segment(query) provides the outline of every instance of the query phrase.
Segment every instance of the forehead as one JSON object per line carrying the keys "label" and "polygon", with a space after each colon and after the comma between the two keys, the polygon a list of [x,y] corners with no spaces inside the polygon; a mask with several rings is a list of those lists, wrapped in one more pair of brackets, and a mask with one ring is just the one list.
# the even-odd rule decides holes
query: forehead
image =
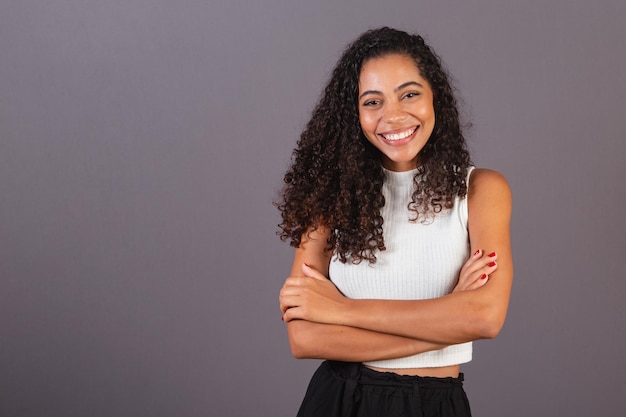
{"label": "forehead", "polygon": [[412,57],[402,54],[390,54],[379,57],[372,58],[364,62],[359,77],[359,89],[369,89],[375,86],[389,86],[394,87],[409,81],[414,81],[422,83],[426,83]]}

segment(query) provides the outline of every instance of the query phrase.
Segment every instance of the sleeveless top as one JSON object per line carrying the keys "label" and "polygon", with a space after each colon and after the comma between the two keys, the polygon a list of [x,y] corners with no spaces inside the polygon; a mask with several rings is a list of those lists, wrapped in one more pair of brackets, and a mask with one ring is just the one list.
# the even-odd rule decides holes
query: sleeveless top
{"label": "sleeveless top", "polygon": [[[453,208],[436,214],[424,224],[421,218],[414,222],[409,221],[416,216],[408,207],[414,188],[413,179],[418,170],[395,172],[384,169],[385,179],[382,190],[386,205],[380,210],[383,218],[383,233],[386,250],[376,253],[377,261],[371,266],[366,260],[358,264],[351,263],[350,258],[344,265],[335,255],[331,261],[329,271],[330,279],[346,297],[356,299],[415,300],[437,298],[450,293],[456,284],[460,270],[470,255],[469,236],[467,227],[468,217],[467,198],[456,197]],[[443,349],[395,359],[365,362],[366,365],[382,368],[410,368],[439,367],[470,362],[472,357],[472,342],[448,346]],[[469,175],[474,167],[469,167],[467,177],[469,186]]]}

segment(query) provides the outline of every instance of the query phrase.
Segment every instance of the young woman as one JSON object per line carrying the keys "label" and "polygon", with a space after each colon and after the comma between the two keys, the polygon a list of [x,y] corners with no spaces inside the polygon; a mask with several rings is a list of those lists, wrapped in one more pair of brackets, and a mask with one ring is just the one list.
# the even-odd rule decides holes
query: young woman
{"label": "young woman", "polygon": [[298,416],[470,416],[470,411],[459,366],[471,360],[473,340],[496,337],[503,325],[509,301],[513,272],[509,232],[511,197],[506,180],[496,172],[472,167],[461,130],[455,97],[439,58],[421,37],[386,27],[366,32],[344,51],[297,146],[279,207],[282,214],[281,236],[296,248],[291,273],[280,292],[280,307],[287,325],[290,347],[295,357],[325,359],[311,381]]}

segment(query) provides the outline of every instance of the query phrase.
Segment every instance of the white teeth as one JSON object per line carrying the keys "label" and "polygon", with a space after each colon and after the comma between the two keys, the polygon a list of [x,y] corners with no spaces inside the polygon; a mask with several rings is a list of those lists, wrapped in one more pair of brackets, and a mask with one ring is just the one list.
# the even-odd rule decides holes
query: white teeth
{"label": "white teeth", "polygon": [[408,137],[413,134],[416,128],[413,128],[406,131],[400,133],[392,134],[383,134],[382,136],[386,139],[392,141],[400,140],[405,138]]}

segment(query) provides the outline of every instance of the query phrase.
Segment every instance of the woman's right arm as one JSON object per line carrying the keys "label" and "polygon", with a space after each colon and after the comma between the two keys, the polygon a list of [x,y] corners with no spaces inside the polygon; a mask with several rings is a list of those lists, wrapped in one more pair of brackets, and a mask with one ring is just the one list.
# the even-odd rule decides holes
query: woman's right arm
{"label": "woman's right arm", "polygon": [[[292,354],[298,358],[307,358],[337,360],[355,362],[392,359],[444,348],[444,345],[351,327],[338,325],[316,323],[304,320],[293,320],[287,323],[288,335]],[[329,265],[332,253],[326,250],[329,229],[319,228],[303,236],[301,244],[295,251],[294,260],[290,277],[303,277],[302,264],[306,263],[328,277]]]}
{"label": "woman's right arm", "polygon": [[352,362],[359,362],[399,358],[429,351],[441,349],[447,346],[413,339],[345,326],[315,323],[304,320],[293,320],[287,323],[289,340],[292,354],[297,358],[322,359]]}

